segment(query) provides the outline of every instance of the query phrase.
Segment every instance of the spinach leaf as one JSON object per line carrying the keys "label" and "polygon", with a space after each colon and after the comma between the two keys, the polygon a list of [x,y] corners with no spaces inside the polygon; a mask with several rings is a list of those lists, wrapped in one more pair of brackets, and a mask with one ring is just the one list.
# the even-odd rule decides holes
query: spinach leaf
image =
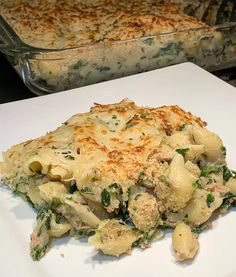
{"label": "spinach leaf", "polygon": [[236,173],[235,172],[230,170],[227,166],[223,166],[223,179],[227,182],[231,177],[235,178],[236,177]]}
{"label": "spinach leaf", "polygon": [[110,201],[110,194],[107,189],[103,189],[103,191],[101,193],[101,200],[102,204],[104,207],[108,207],[109,206],[111,202]]}
{"label": "spinach leaf", "polygon": [[221,208],[227,208],[231,206],[232,204],[236,199],[236,194],[229,192],[227,193],[226,193],[223,199],[223,201],[221,205]]}
{"label": "spinach leaf", "polygon": [[210,207],[213,202],[214,202],[215,198],[212,194],[213,193],[209,193],[207,196],[206,202],[208,207]]}
{"label": "spinach leaf", "polygon": [[61,224],[63,219],[63,218],[62,214],[56,214],[55,217],[55,221],[57,224]]}
{"label": "spinach leaf", "polygon": [[201,182],[200,184],[199,180],[198,180],[191,185],[196,189],[201,189],[202,187]]}
{"label": "spinach leaf", "polygon": [[53,209],[57,208],[61,203],[60,199],[56,197],[53,197],[51,203],[50,207]]}
{"label": "spinach leaf", "polygon": [[209,172],[207,167],[206,166],[202,166],[204,167],[201,167],[201,172],[200,176],[203,177],[208,177],[209,176]]}
{"label": "spinach leaf", "polygon": [[203,232],[206,228],[206,226],[204,225],[200,225],[202,226],[196,226],[191,229],[191,230],[196,236],[200,236],[198,235]]}
{"label": "spinach leaf", "polygon": [[30,254],[34,261],[39,261],[42,256],[44,255],[48,248],[48,244],[42,246],[38,245],[37,245],[32,249]]}
{"label": "spinach leaf", "polygon": [[79,60],[73,65],[73,69],[80,69],[82,67],[87,65],[88,64],[82,61],[83,60]]}
{"label": "spinach leaf", "polygon": [[92,188],[87,187],[83,187],[80,191],[81,193],[94,195],[94,192],[90,189]]}
{"label": "spinach leaf", "polygon": [[185,157],[187,153],[190,149],[188,148],[184,148],[180,149],[176,149],[176,153],[177,152],[183,156],[184,157]]}
{"label": "spinach leaf", "polygon": [[111,70],[111,68],[107,66],[97,66],[96,69],[97,70],[100,72],[105,72]]}
{"label": "spinach leaf", "polygon": [[221,173],[223,169],[221,168],[223,167],[216,165],[218,166],[215,166],[211,168],[209,168],[205,166],[200,167],[201,171],[200,177],[201,176],[206,178],[209,177],[209,174],[216,173],[216,174]]}

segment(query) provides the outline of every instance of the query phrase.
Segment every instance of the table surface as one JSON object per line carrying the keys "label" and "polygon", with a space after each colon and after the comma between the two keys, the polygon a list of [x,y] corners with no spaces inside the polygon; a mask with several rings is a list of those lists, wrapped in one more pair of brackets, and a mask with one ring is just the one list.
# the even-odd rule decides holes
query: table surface
{"label": "table surface", "polygon": [[[36,97],[36,95],[34,94],[26,87],[21,79],[12,67],[8,62],[1,52],[0,53],[0,104],[28,98]],[[232,68],[234,69],[229,69],[221,71],[215,72],[214,74],[219,77],[235,86],[236,86],[236,68]]]}

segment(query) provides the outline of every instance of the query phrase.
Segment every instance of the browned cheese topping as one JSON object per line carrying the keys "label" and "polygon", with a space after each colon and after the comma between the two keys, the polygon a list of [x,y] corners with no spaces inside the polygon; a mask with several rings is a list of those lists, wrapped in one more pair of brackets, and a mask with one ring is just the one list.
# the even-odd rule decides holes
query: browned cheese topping
{"label": "browned cheese topping", "polygon": [[99,42],[110,41],[124,40],[178,31],[206,26],[204,23],[198,21],[194,18],[184,14],[176,4],[171,3],[159,4],[153,0],[142,1],[138,0],[133,1],[123,0],[102,0],[93,2],[76,0],[66,1],[60,0],[56,1],[42,0],[35,1],[19,0],[0,0],[0,13],[4,18],[13,28],[20,38],[26,43],[33,46],[43,48],[64,48],[94,44]]}

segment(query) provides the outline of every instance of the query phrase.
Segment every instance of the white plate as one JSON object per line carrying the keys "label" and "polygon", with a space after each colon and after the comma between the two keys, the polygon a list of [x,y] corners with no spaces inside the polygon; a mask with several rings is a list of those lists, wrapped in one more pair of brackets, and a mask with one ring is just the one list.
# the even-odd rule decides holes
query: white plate
{"label": "white plate", "polygon": [[[77,241],[73,239],[61,239],[54,242],[52,248],[40,262],[33,262],[29,255],[29,238],[35,219],[35,214],[29,207],[18,198],[13,196],[8,190],[0,188],[0,277],[18,276],[88,276],[104,277],[129,276],[181,276],[202,277],[207,276],[222,277],[236,276],[235,250],[236,246],[236,214],[234,210],[214,221],[213,229],[200,235],[200,250],[195,260],[191,263],[176,263],[172,252],[170,234],[160,241],[154,242],[150,248],[144,251],[137,249],[133,251],[131,256],[124,256],[119,259],[100,255],[84,241]],[[176,104],[198,116],[209,123],[208,127],[219,134],[222,138],[227,149],[229,166],[236,169],[236,133],[235,129],[236,109],[236,89],[203,70],[192,64],[187,63],[171,67],[103,83],[47,96],[0,105],[0,151],[24,140],[37,137],[55,128],[75,113],[88,111],[89,107],[95,102],[102,103],[113,103],[127,97],[134,100],[140,105],[159,106],[163,105]],[[61,254],[65,255],[64,259]]]}

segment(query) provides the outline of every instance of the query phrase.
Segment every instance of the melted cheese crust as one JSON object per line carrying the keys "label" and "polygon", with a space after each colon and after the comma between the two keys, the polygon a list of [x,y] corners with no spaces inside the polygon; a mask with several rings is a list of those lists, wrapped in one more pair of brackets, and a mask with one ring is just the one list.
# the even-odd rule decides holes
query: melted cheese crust
{"label": "melted cheese crust", "polygon": [[186,124],[196,124],[203,127],[205,124],[202,120],[183,110],[177,106],[165,106],[158,108],[139,107],[133,102],[126,99],[117,104],[105,105],[96,104],[88,113],[74,115],[60,127],[44,136],[34,140],[25,142],[14,146],[9,150],[3,154],[4,158],[4,162],[0,163],[0,171],[8,184],[18,175],[34,175],[36,171],[40,171],[45,174],[50,178],[64,181],[70,179],[76,180],[77,185],[80,190],[83,186],[91,187],[94,191],[98,191],[110,184],[116,183],[120,184],[125,193],[130,186],[136,184],[140,173],[144,168],[153,167],[153,161],[160,160],[173,153],[173,149],[166,147],[166,140],[169,135],[178,130],[181,125]]}
{"label": "melted cheese crust", "polygon": [[184,30],[203,27],[207,25],[187,15],[183,14],[177,5],[172,3],[159,4],[153,0],[142,1],[138,0],[133,1],[123,0],[119,1],[113,0],[86,1],[71,0],[67,1],[59,0],[55,1],[43,0],[34,1],[20,0],[13,1],[5,0],[0,0],[0,13],[24,42],[30,45],[43,48],[62,48],[79,46],[98,43],[104,41],[123,40]]}

